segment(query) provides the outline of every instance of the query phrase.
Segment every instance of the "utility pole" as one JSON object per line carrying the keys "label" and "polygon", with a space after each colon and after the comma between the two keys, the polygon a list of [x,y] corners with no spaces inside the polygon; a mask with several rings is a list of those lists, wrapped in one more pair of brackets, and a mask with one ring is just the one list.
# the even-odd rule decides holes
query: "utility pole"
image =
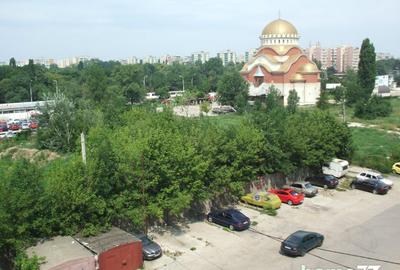
{"label": "utility pole", "polygon": [[343,119],[344,124],[346,121],[346,89],[347,88],[343,87],[343,96],[342,105]]}
{"label": "utility pole", "polygon": [[143,79],[143,85],[145,89],[146,87],[146,81],[147,75],[145,75]]}
{"label": "utility pole", "polygon": [[81,136],[81,146],[82,160],[85,165],[86,165],[86,152],[85,137],[84,133],[82,131]]}
{"label": "utility pole", "polygon": [[30,91],[30,101],[33,102],[32,89],[32,80],[30,80],[30,85],[29,83]]}
{"label": "utility pole", "polygon": [[54,80],[56,87],[56,93],[57,95],[59,91],[58,90],[58,84],[57,80]]}
{"label": "utility pole", "polygon": [[142,197],[142,203],[144,212],[144,232],[147,236],[148,230],[147,213],[145,195],[145,191],[144,172],[144,160],[143,153],[141,153],[140,161],[141,173],[141,179]]}
{"label": "utility pole", "polygon": [[182,79],[182,90],[185,91],[184,77],[181,75],[178,76]]}

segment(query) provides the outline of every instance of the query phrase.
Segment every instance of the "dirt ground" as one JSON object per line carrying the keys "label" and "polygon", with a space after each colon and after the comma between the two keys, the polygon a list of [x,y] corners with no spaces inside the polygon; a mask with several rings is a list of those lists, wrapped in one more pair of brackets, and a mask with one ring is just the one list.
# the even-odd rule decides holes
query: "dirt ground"
{"label": "dirt ground", "polygon": [[[240,205],[236,207],[249,217],[254,224],[252,228],[258,232],[283,238],[297,230],[309,230],[321,233],[326,237],[322,248],[359,255],[392,261],[400,262],[400,247],[398,243],[400,239],[400,177],[390,176],[395,183],[393,189],[386,195],[375,195],[364,191],[354,190],[340,191],[319,189],[319,195],[313,198],[306,198],[302,205],[290,207],[284,203],[278,211],[278,215],[274,217],[263,214],[256,210]],[[380,270],[395,269],[400,269],[400,265],[391,264],[380,261],[329,252],[317,249],[303,257],[293,258],[279,254],[280,243],[277,241],[250,230],[239,232],[230,232],[218,226],[202,221],[151,233],[164,250],[164,255],[159,259],[149,262],[145,262],[145,269],[172,269],[176,270],[185,269],[294,269],[356,269],[361,265],[380,265]],[[354,168],[351,174],[355,174],[360,168]]]}

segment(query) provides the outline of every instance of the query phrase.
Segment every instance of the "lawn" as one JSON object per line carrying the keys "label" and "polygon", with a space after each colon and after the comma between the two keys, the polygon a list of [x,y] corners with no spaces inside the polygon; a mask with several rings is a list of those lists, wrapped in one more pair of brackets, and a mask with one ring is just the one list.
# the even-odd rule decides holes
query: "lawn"
{"label": "lawn", "polygon": [[400,135],[390,134],[384,131],[367,128],[352,128],[351,130],[353,139],[354,153],[352,163],[356,165],[363,166],[375,169],[379,171],[387,173],[391,171],[391,167],[394,162],[400,161]]}
{"label": "lawn", "polygon": [[[393,111],[390,116],[386,117],[379,117],[375,119],[371,120],[367,120],[354,117],[354,112],[353,108],[346,107],[346,116],[347,116],[346,120],[349,122],[357,122],[369,125],[375,125],[379,128],[383,129],[392,130],[400,129],[400,98],[391,98],[390,101],[392,105]],[[342,120],[342,105],[331,105],[328,110],[339,119]]]}

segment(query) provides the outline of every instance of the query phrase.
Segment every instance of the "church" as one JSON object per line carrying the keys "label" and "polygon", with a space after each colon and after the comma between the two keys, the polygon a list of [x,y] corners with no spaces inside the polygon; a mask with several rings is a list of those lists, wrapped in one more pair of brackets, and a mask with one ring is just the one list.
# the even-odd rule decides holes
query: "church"
{"label": "church", "polygon": [[272,85],[279,91],[284,105],[286,105],[290,90],[296,90],[299,99],[299,105],[315,105],[320,95],[320,71],[314,62],[309,59],[303,52],[298,43],[300,37],[295,27],[289,22],[280,18],[268,24],[263,30],[260,37],[261,44],[254,56],[243,67],[240,73],[249,84],[249,97],[253,100],[264,97],[268,94],[269,90]]}

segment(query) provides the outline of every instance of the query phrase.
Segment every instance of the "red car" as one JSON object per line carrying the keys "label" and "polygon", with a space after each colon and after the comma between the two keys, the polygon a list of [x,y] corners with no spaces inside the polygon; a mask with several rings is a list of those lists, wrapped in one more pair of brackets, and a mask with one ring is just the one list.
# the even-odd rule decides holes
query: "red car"
{"label": "red car", "polygon": [[32,129],[37,129],[38,127],[38,123],[34,121],[32,121],[31,123],[30,121],[29,127]]}
{"label": "red car", "polygon": [[16,131],[22,128],[21,127],[18,123],[12,123],[11,125],[10,123],[9,130]]}
{"label": "red car", "polygon": [[292,189],[288,188],[283,188],[285,189],[271,189],[270,192],[277,195],[283,203],[286,203],[290,205],[296,205],[301,204],[304,200],[304,194],[300,193],[297,192]]}

